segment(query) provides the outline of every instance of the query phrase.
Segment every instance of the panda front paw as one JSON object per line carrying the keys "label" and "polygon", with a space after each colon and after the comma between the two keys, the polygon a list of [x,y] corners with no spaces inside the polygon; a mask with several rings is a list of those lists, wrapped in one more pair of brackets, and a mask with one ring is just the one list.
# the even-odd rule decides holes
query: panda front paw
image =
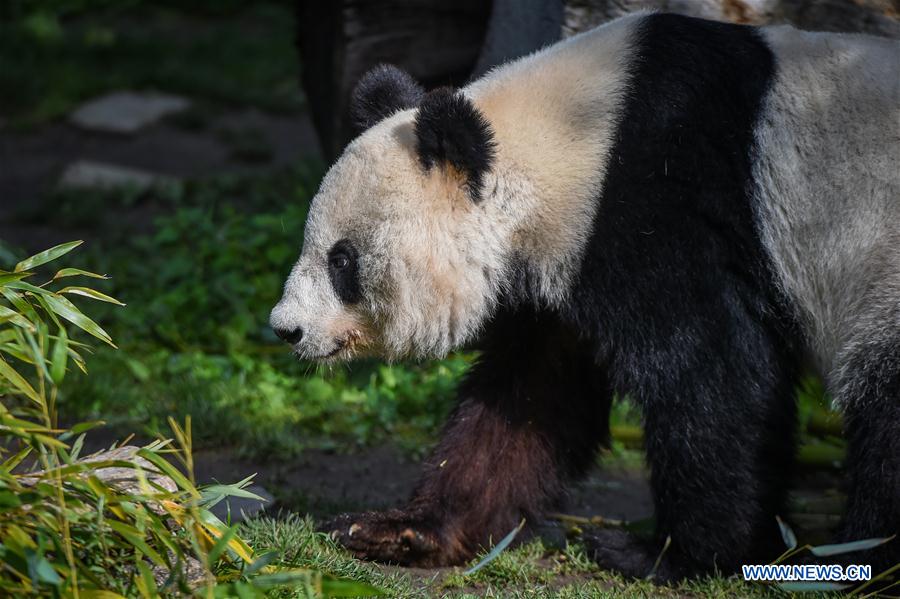
{"label": "panda front paw", "polygon": [[360,559],[409,566],[430,567],[454,565],[464,562],[468,557],[459,544],[443,532],[439,523],[431,521],[428,517],[409,513],[396,509],[383,512],[369,512],[354,514],[343,514],[322,525],[320,529]]}
{"label": "panda front paw", "polygon": [[582,538],[588,555],[602,568],[616,572],[628,578],[647,579],[663,584],[679,579],[664,552],[654,553],[648,544],[625,530],[610,528],[603,528],[585,532]]}

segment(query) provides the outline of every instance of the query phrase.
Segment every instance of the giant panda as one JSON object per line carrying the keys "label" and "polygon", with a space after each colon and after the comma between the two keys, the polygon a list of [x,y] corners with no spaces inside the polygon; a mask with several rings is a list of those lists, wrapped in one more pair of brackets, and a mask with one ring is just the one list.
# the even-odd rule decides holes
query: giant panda
{"label": "giant panda", "polygon": [[[354,91],[353,112],[363,131],[331,168],[311,204],[301,254],[271,315],[271,325],[302,359],[329,362],[370,355],[393,359],[442,356],[454,348],[476,345],[482,352],[459,390],[459,400],[409,502],[390,511],[343,515],[325,527],[359,557],[409,565],[459,565],[526,519],[533,523],[560,502],[566,485],[585,473],[608,434],[608,411],[613,394],[628,395],[641,406],[657,529],[651,541],[611,528],[586,536],[587,547],[600,565],[627,575],[666,581],[768,561],[780,553],[776,516],[781,513],[795,448],[795,384],[808,368],[820,373],[844,415],[848,448],[848,501],[838,540],[888,537],[900,532],[900,43],[869,36],[803,32],[789,27],[753,28],[656,12],[625,17],[498,68],[463,88],[426,91],[396,67],[380,66],[365,76]],[[900,561],[900,543],[896,540],[849,557],[878,571]]]}

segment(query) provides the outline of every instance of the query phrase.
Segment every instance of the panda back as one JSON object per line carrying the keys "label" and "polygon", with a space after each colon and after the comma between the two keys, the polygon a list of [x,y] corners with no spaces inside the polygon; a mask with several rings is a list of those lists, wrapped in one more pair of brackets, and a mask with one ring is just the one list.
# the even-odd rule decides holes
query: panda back
{"label": "panda back", "polygon": [[900,42],[861,35],[800,32],[787,26],[761,30],[775,57],[775,73],[756,128],[753,176],[755,207],[763,240],[781,287],[794,304],[813,357],[823,374],[833,375],[843,355],[864,339],[881,336],[887,344],[900,338]]}

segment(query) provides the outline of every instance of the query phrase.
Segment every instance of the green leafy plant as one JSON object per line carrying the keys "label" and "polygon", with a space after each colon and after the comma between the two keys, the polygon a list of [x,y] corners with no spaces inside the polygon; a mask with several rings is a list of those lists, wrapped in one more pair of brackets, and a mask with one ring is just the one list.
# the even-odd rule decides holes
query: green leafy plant
{"label": "green leafy plant", "polygon": [[38,269],[73,250],[81,241],[53,247],[18,263],[12,271],[0,271],[0,467],[0,595],[64,596],[105,598],[127,596],[153,597],[192,594],[200,596],[262,596],[271,588],[290,584],[304,590],[307,596],[377,595],[372,586],[328,577],[316,571],[277,564],[278,553],[256,554],[237,533],[237,528],[221,521],[209,510],[226,496],[257,497],[245,489],[252,477],[235,484],[197,487],[193,478],[191,418],[183,426],[170,419],[174,440],[159,440],[142,447],[120,446],[82,458],[86,432],[103,423],[96,421],[62,426],[56,408],[58,389],[71,365],[86,372],[85,357],[90,347],[72,336],[80,330],[113,347],[111,336],[69,299],[75,295],[121,306],[117,300],[88,286],[65,284],[75,278],[104,279],[104,275],[71,268],[60,268],[43,284],[35,284]]}

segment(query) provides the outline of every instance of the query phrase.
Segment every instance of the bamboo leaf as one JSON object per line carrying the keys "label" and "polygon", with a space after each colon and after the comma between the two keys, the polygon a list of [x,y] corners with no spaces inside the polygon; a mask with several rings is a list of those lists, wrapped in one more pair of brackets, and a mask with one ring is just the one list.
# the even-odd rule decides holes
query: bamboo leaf
{"label": "bamboo leaf", "polygon": [[8,345],[0,346],[0,351],[8,354],[28,364],[34,365],[33,357],[29,353],[25,353],[21,345]]}
{"label": "bamboo leaf", "polygon": [[53,348],[51,358],[51,371],[50,373],[52,381],[58,386],[62,383],[65,375],[68,353],[68,339],[64,328],[60,328],[58,336]]}
{"label": "bamboo leaf", "polygon": [[0,271],[0,287],[11,281],[17,281],[29,276],[30,276],[30,273],[11,273],[4,271]]}
{"label": "bamboo leaf", "polygon": [[[199,512],[203,525],[203,529],[216,538],[228,527],[223,523],[210,512],[204,509],[200,509]],[[228,547],[243,560],[248,563],[253,561],[252,549],[239,537],[236,537],[229,540]]]}
{"label": "bamboo leaf", "polygon": [[0,490],[0,511],[10,508],[15,508],[20,507],[22,503],[17,494],[11,491],[4,490]]}
{"label": "bamboo leaf", "polygon": [[40,405],[42,402],[41,398],[32,386],[14,369],[4,360],[0,357],[0,377],[4,378],[9,381],[12,385],[28,398]]}
{"label": "bamboo leaf", "polygon": [[23,295],[7,287],[0,287],[0,292],[16,309],[19,313],[26,317],[30,317],[35,315],[34,309],[23,296]]}
{"label": "bamboo leaf", "polygon": [[885,538],[874,538],[844,543],[824,545],[811,547],[810,550],[814,555],[822,557],[848,553],[870,549],[886,543],[892,540],[896,535]]}
{"label": "bamboo leaf", "polygon": [[63,324],[59,317],[55,314],[49,304],[45,300],[44,295],[33,295],[34,299],[40,306],[49,317],[53,325],[55,325],[57,329],[63,328]]}
{"label": "bamboo leaf", "polygon": [[37,365],[46,380],[51,380],[50,374],[42,351],[33,335],[26,330],[25,335],[26,339],[31,350],[31,354],[33,358],[33,363]]}
{"label": "bamboo leaf", "polygon": [[279,552],[274,550],[254,557],[251,563],[248,564],[244,570],[244,575],[250,577],[269,565],[279,557]]}
{"label": "bamboo leaf", "polygon": [[138,561],[137,565],[139,572],[139,576],[135,577],[135,582],[142,597],[149,599],[152,599],[159,596],[158,590],[152,573],[149,567],[142,561]]}
{"label": "bamboo leaf", "polygon": [[42,296],[49,295],[53,295],[53,292],[31,284],[23,280],[11,282],[6,285],[7,288],[30,292],[35,295]]}
{"label": "bamboo leaf", "polygon": [[29,575],[34,586],[39,587],[42,583],[57,586],[62,583],[62,579],[53,567],[51,563],[40,553],[32,549],[26,549],[25,554]]}
{"label": "bamboo leaf", "polygon": [[195,487],[182,473],[163,457],[154,452],[144,449],[140,449],[136,454],[151,462],[155,466],[163,473],[171,478],[182,490],[190,490],[193,494],[197,494]]}
{"label": "bamboo leaf", "polygon": [[83,287],[70,286],[62,289],[58,292],[62,294],[66,293],[85,296],[97,300],[121,306],[127,305],[118,300],[100,292],[89,288]]}
{"label": "bamboo leaf", "polygon": [[86,436],[83,432],[76,439],[72,446],[70,454],[72,461],[77,460],[83,447],[84,440]]}
{"label": "bamboo leaf", "polygon": [[793,551],[797,546],[797,539],[795,534],[789,525],[782,520],[779,516],[775,516],[780,529],[783,540],[788,549]]}
{"label": "bamboo leaf", "polygon": [[24,448],[14,455],[8,458],[0,467],[4,472],[10,472],[14,469],[30,454],[33,449],[31,446],[25,446]]}
{"label": "bamboo leaf", "polygon": [[34,331],[35,329],[33,323],[23,316],[15,311],[5,306],[0,306],[0,322],[7,321],[12,323],[27,330]]}
{"label": "bamboo leaf", "polygon": [[69,357],[74,361],[76,365],[83,373],[87,373],[86,365],[84,360],[82,356],[76,351],[69,346],[68,351]]}
{"label": "bamboo leaf", "polygon": [[83,599],[125,599],[125,597],[117,593],[111,591],[103,590],[90,589],[88,590],[79,590],[79,596]]}
{"label": "bamboo leaf", "polygon": [[107,523],[112,529],[120,535],[157,565],[165,567],[165,562],[159,554],[147,544],[143,534],[135,528],[124,523],[113,520],[108,520]]}
{"label": "bamboo leaf", "polygon": [[58,245],[34,255],[18,263],[15,267],[15,272],[19,272],[26,271],[54,260],[68,253],[84,242],[79,240]]}
{"label": "bamboo leaf", "polygon": [[524,527],[526,520],[523,518],[517,527],[516,527],[509,533],[480,561],[476,565],[464,572],[464,576],[468,576],[474,574],[499,556],[502,551],[506,549]]}
{"label": "bamboo leaf", "polygon": [[209,568],[212,569],[218,561],[222,554],[227,548],[232,539],[234,538],[237,532],[237,526],[226,529],[216,541],[214,545],[210,550],[207,556],[207,563]]}
{"label": "bamboo leaf", "polygon": [[48,295],[42,298],[53,312],[78,327],[108,344],[115,347],[108,333],[95,322],[86,316],[75,306],[65,298],[52,295]]}
{"label": "bamboo leaf", "polygon": [[71,427],[70,432],[76,435],[90,430],[97,427],[105,424],[105,421],[99,420],[95,421],[91,421],[79,423]]}
{"label": "bamboo leaf", "polygon": [[204,487],[200,490],[203,496],[203,501],[221,496],[224,497],[234,497],[245,498],[265,502],[265,499],[254,493],[241,488],[236,484],[232,485],[212,485]]}
{"label": "bamboo leaf", "polygon": [[105,280],[109,279],[109,275],[95,273],[75,268],[63,268],[55,274],[52,280],[56,280],[62,278],[76,276],[85,276],[87,277]]}
{"label": "bamboo leaf", "polygon": [[[253,578],[252,581],[253,586],[259,588],[273,588],[278,586],[291,585],[296,585],[299,583],[307,583],[316,573],[315,571],[306,569],[283,569],[276,571],[260,575]],[[370,596],[367,593],[362,596]]]}
{"label": "bamboo leaf", "polygon": [[367,583],[352,580],[335,578],[328,576],[323,576],[321,582],[321,591],[323,596],[328,597],[362,597],[385,596],[386,592]]}
{"label": "bamboo leaf", "polygon": [[68,446],[64,443],[53,437],[41,434],[34,434],[33,439],[38,442],[45,445],[49,445],[61,449],[66,449]]}
{"label": "bamboo leaf", "polygon": [[264,599],[266,596],[265,592],[261,589],[257,589],[249,583],[245,583],[239,581],[233,584],[234,591],[238,599]]}

